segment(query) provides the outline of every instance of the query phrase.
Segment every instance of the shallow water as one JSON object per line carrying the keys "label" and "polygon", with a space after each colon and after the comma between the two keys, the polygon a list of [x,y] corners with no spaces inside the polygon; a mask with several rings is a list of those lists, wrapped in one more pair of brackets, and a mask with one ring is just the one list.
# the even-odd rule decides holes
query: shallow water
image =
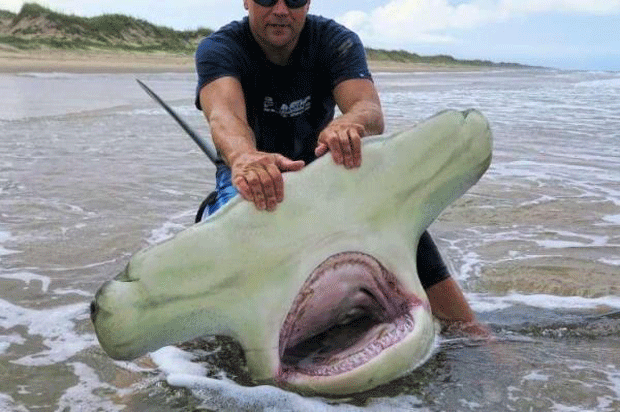
{"label": "shallow water", "polygon": [[[403,128],[446,108],[479,108],[490,119],[495,135],[494,161],[484,178],[429,228],[476,311],[498,336],[497,344],[485,345],[455,336],[445,336],[433,358],[424,366],[389,385],[344,399],[306,398],[271,387],[252,385],[239,362],[238,348],[226,340],[207,339],[182,349],[169,347],[134,362],[112,362],[98,346],[88,315],[88,305],[99,285],[119,271],[135,251],[168,238],[191,224],[196,207],[214,184],[213,166],[163,111],[154,105],[133,80],[135,75],[20,74],[0,76],[0,377],[0,411],[108,411],[271,410],[382,411],[386,410],[457,411],[620,411],[620,216],[620,73],[531,71],[496,71],[461,73],[376,74],[389,132]],[[139,75],[204,135],[209,134],[201,115],[193,107],[194,74]]]}

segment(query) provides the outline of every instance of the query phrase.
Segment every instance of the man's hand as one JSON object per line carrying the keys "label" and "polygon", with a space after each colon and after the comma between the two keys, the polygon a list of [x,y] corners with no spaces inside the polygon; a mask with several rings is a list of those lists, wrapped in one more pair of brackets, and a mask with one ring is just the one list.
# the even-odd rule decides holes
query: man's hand
{"label": "man's hand", "polygon": [[315,155],[318,157],[323,156],[328,150],[331,151],[334,162],[339,165],[343,165],[348,169],[355,168],[361,166],[361,139],[367,134],[364,126],[360,124],[344,121],[337,119],[328,125],[320,134],[318,140],[318,144],[315,150]]}
{"label": "man's hand", "polygon": [[244,199],[253,202],[258,210],[267,210],[271,211],[284,199],[284,188],[282,172],[301,170],[306,164],[302,161],[294,161],[279,154],[275,154],[262,152],[253,152],[240,155],[231,164],[232,182]]}

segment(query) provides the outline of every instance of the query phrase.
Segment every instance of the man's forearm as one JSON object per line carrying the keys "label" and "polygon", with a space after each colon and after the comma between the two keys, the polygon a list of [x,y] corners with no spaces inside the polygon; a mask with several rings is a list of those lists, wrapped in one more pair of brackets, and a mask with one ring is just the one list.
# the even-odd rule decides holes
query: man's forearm
{"label": "man's forearm", "polygon": [[246,116],[246,107],[242,87],[238,79],[231,77],[222,77],[207,84],[200,90],[200,100],[203,112],[210,126],[212,139],[220,155],[229,166],[233,164],[236,158],[244,154],[256,151],[255,137],[253,131],[249,126]]}
{"label": "man's forearm", "polygon": [[236,158],[244,154],[256,151],[256,146],[254,133],[244,121],[232,115],[219,115],[216,113],[212,113],[208,119],[210,126],[211,134],[213,142],[219,153],[228,166],[232,166]]}
{"label": "man's forearm", "polygon": [[379,104],[371,101],[361,101],[354,104],[347,113],[344,114],[335,119],[334,122],[347,122],[359,124],[363,126],[366,132],[366,135],[378,135],[383,133],[384,129],[384,123],[382,110]]}

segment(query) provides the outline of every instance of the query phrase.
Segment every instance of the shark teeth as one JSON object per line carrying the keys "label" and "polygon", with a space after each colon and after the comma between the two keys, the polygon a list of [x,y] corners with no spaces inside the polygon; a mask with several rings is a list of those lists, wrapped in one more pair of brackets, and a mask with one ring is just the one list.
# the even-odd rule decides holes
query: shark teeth
{"label": "shark teeth", "polygon": [[348,372],[366,363],[383,351],[403,340],[414,328],[414,319],[410,311],[423,304],[417,297],[403,292],[395,276],[372,256],[359,252],[344,252],[329,257],[313,271],[297,296],[281,330],[280,343],[280,355],[282,370],[313,376],[328,376]]}
{"label": "shark teeth", "polygon": [[392,325],[392,330],[376,340],[374,340],[368,344],[361,350],[333,364],[325,365],[308,366],[304,367],[302,372],[307,375],[314,376],[330,376],[348,372],[367,363],[383,351],[403,340],[414,328],[414,320],[411,314],[409,314],[397,319]]}

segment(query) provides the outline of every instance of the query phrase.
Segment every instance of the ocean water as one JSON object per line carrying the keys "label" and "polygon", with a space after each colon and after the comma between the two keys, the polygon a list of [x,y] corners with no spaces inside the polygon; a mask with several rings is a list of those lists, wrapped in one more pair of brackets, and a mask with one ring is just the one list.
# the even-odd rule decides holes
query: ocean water
{"label": "ocean water", "polygon": [[[100,285],[121,270],[134,252],[169,238],[192,223],[197,205],[214,186],[213,167],[189,138],[134,82],[136,75],[109,74],[24,73],[0,77],[0,411],[318,411],[620,411],[620,98],[620,73],[502,70],[479,72],[375,73],[389,132],[405,128],[443,109],[478,108],[490,119],[495,136],[494,163],[479,183],[441,215],[430,228],[452,271],[481,320],[495,333],[498,341],[490,346],[457,336],[444,336],[435,355],[424,366],[392,383],[363,394],[334,399],[304,397],[269,386],[255,386],[244,372],[238,347],[228,340],[209,338],[180,347],[168,347],[133,362],[112,362],[98,345],[89,317],[88,305]],[[209,132],[201,115],[193,108],[194,74],[138,74],[206,137]]]}

